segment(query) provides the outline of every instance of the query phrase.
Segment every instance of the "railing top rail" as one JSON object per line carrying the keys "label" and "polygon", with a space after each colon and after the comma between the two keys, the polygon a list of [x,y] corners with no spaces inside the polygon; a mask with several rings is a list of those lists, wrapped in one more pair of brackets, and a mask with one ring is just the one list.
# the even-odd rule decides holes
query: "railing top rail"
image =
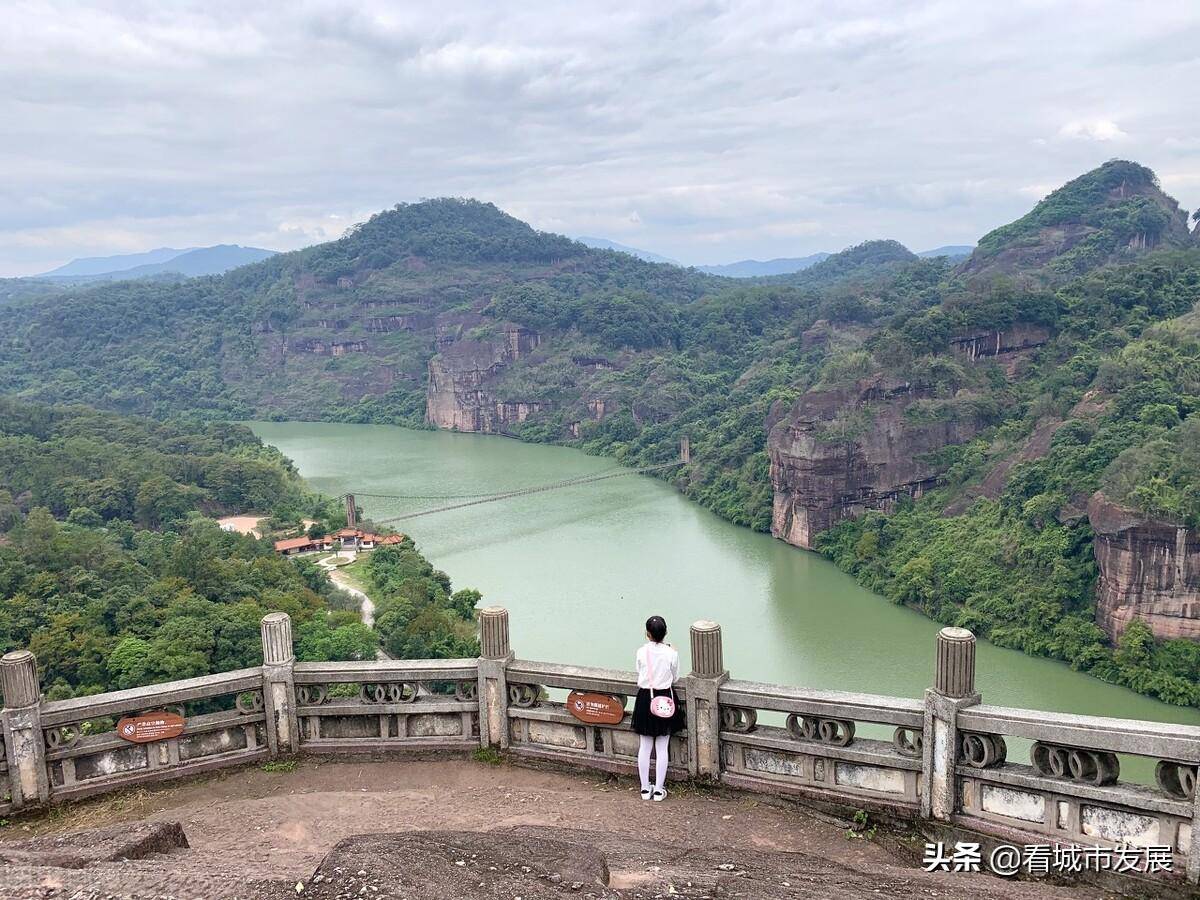
{"label": "railing top rail", "polygon": [[836,718],[919,727],[923,722],[924,708],[922,701],[908,698],[853,692],[808,689],[775,684],[731,679],[719,687],[719,699],[722,704],[733,706],[743,706],[772,711],[830,716]]}
{"label": "railing top rail", "polygon": [[1170,759],[1192,763],[1200,762],[1200,726],[1107,717],[1070,714],[986,705],[979,705],[961,710],[959,714],[959,727],[967,730],[993,733],[1078,747]]}
{"label": "railing top rail", "polygon": [[[549,686],[572,688],[627,695],[637,690],[637,676],[633,671],[597,667],[572,665],[517,659],[511,662],[507,668],[508,681],[520,681],[524,679]],[[683,682],[676,682],[675,691],[682,696],[684,687]]]}
{"label": "railing top rail", "polygon": [[397,660],[375,660],[340,662],[299,662],[294,665],[294,679],[300,683],[322,683],[331,679],[351,681],[378,679],[397,680],[401,678],[409,678],[415,680],[453,680],[476,677],[479,662],[474,657],[451,659]]}
{"label": "railing top rail", "polygon": [[106,716],[134,709],[146,709],[174,704],[188,700],[205,698],[262,688],[262,671],[261,667],[249,668],[112,692],[43,703],[41,710],[42,725],[57,725]]}

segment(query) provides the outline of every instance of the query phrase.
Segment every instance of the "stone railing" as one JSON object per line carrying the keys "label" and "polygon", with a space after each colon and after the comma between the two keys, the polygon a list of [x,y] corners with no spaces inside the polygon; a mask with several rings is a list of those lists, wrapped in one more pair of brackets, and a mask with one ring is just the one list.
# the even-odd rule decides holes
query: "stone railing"
{"label": "stone railing", "polygon": [[[934,686],[919,700],[732,680],[724,668],[719,625],[699,621],[690,630],[693,670],[675,684],[688,724],[671,742],[673,776],[709,779],[752,791],[804,797],[850,808],[871,808],[1033,842],[1168,847],[1188,881],[1200,881],[1200,798],[1196,789],[1200,728],[986,706],[974,689],[975,638],[964,629],[944,628],[936,639]],[[20,650],[0,659],[0,681],[5,703],[0,719],[0,814],[122,787],[297,753],[330,754],[493,747],[519,758],[549,760],[612,772],[634,772],[637,742],[625,719],[614,725],[585,724],[567,711],[561,697],[571,689],[616,696],[628,707],[637,685],[632,672],[517,659],[511,648],[506,609],[480,610],[481,656],[477,659],[296,663],[289,618],[278,612],[262,619],[262,667],[51,703],[41,698],[34,655]],[[129,743],[114,731],[118,717],[146,712],[175,712],[184,718],[181,733],[150,743]],[[1156,788],[1121,781],[1122,756],[1146,757],[1156,764]],[[1028,765],[1009,759],[1006,737],[1033,741]]]}

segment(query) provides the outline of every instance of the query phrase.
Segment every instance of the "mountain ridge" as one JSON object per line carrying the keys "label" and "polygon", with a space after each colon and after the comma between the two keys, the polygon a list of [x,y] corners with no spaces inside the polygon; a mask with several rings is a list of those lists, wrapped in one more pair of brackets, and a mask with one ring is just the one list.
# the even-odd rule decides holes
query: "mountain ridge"
{"label": "mountain ridge", "polygon": [[[85,283],[93,281],[113,281],[175,275],[186,277],[221,274],[239,266],[257,262],[275,255],[276,251],[230,244],[220,244],[207,247],[197,247],[180,250],[165,248],[123,256],[83,258],[33,278],[60,283]],[[138,261],[134,265],[124,266],[123,263]],[[119,268],[105,268],[116,264]]]}
{"label": "mountain ridge", "polygon": [[191,247],[181,249],[164,247],[146,251],[129,254],[77,258],[52,270],[32,276],[36,278],[100,275],[118,271],[123,271],[137,266],[164,262],[197,248]]}

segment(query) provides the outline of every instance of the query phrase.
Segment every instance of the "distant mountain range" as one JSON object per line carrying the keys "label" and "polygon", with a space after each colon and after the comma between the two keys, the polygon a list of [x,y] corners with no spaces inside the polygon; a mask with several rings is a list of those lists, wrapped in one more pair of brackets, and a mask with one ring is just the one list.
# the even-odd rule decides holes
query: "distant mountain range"
{"label": "distant mountain range", "polygon": [[710,274],[737,278],[760,277],[795,273],[811,267],[832,255],[827,252],[818,252],[805,257],[793,258],[777,258],[765,261],[751,260],[742,260],[733,263],[695,267],[700,271]]}
{"label": "distant mountain range", "polygon": [[626,253],[647,262],[669,264],[679,266],[678,261],[651,252],[618,243],[607,239],[587,236],[582,236],[575,239],[586,246],[594,249],[611,250]]}
{"label": "distant mountain range", "polygon": [[160,248],[142,253],[102,257],[81,258],[35,277],[52,281],[73,283],[136,279],[173,275],[188,277],[221,274],[236,267],[260,261],[276,254],[276,251],[236,245],[223,244],[198,248]]}
{"label": "distant mountain range", "polygon": [[975,248],[974,245],[945,245],[934,249],[916,252],[917,257],[930,258],[942,256],[948,257],[951,261],[962,259],[969,257]]}
{"label": "distant mountain range", "polygon": [[[818,252],[807,256],[792,258],[777,258],[764,261],[748,259],[727,264],[701,265],[692,267],[703,273],[732,278],[746,278],[776,276],[797,273],[815,265],[833,255],[827,252]],[[626,253],[647,262],[682,265],[675,260],[644,250],[602,238],[586,236],[576,239],[586,246],[596,249],[605,249]],[[929,250],[917,252],[915,256],[929,258],[943,256],[955,261],[965,258],[973,251],[975,245],[946,245]]]}

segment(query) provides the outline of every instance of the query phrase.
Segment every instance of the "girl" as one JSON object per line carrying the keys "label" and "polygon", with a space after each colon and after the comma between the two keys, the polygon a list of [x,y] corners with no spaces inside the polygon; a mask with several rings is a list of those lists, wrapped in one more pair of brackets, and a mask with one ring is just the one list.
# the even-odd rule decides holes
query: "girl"
{"label": "girl", "polygon": [[[673,682],[678,677],[679,653],[670,645],[663,642],[667,632],[665,620],[659,616],[650,616],[645,625],[648,642],[637,650],[636,661],[638,691],[632,717],[632,728],[640,737],[638,767],[641,783],[641,796],[643,800],[664,801],[667,795],[664,785],[668,759],[668,746],[670,735],[680,730],[684,723],[683,709],[672,688]],[[676,705],[674,715],[669,718],[656,717],[651,711],[651,701],[654,696],[670,696]],[[655,782],[652,787],[649,776],[651,748],[653,748],[656,762]]]}

